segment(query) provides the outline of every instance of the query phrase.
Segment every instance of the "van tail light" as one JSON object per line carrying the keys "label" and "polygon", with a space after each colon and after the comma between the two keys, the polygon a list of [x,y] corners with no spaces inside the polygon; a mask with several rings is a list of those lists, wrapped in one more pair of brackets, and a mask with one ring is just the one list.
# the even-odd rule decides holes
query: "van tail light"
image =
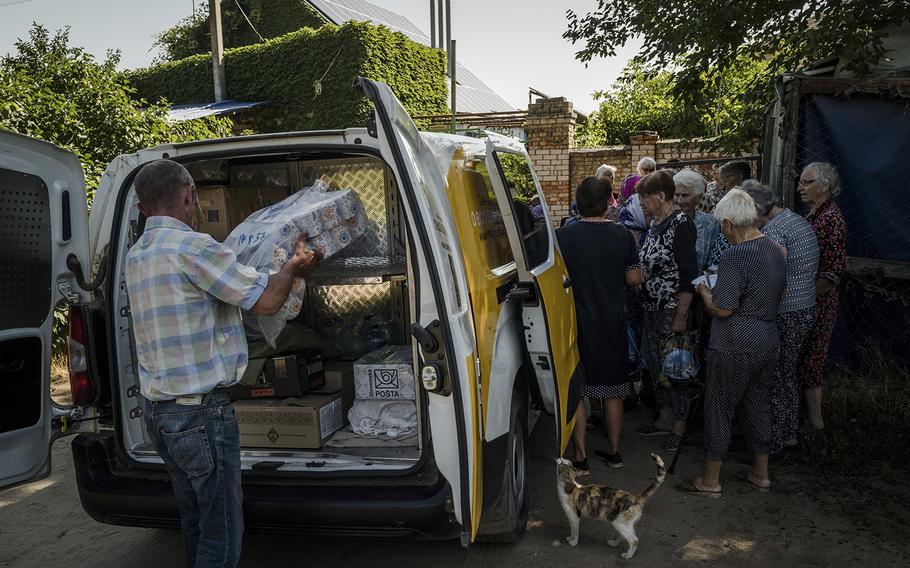
{"label": "van tail light", "polygon": [[68,353],[68,364],[72,399],[74,405],[83,406],[91,404],[95,399],[95,389],[90,377],[88,364],[86,319],[83,308],[79,306],[68,306],[68,335],[67,339]]}

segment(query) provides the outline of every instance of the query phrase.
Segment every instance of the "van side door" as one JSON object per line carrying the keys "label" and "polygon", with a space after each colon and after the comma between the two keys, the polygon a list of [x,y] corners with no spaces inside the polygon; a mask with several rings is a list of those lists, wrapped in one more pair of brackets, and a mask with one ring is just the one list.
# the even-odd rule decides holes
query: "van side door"
{"label": "van side door", "polygon": [[8,132],[0,132],[0,295],[3,305],[0,315],[0,382],[3,392],[0,402],[0,489],[45,477],[50,473],[50,445],[60,436],[78,409],[58,406],[50,398],[51,345],[55,306],[62,302],[80,303],[88,299],[79,290],[72,272],[67,267],[67,257],[73,254],[83,266],[88,266],[88,230],[85,185],[82,169],[76,155],[48,143]]}
{"label": "van side door", "polygon": [[[526,345],[546,410],[555,416],[560,454],[565,450],[572,432],[577,406],[581,398],[583,383],[579,361],[576,318],[573,293],[566,266],[559,250],[543,193],[524,147],[512,140],[489,132],[486,144],[486,162],[515,258],[518,280],[508,297],[521,303]],[[536,215],[518,192],[522,182],[527,185],[524,189],[528,197],[539,197],[540,212]],[[506,175],[506,165],[511,175]]]}

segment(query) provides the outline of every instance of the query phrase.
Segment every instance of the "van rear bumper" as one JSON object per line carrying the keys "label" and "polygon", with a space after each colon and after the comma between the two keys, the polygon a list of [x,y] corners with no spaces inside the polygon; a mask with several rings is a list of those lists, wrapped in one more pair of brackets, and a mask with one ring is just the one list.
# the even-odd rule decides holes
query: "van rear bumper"
{"label": "van rear bumper", "polygon": [[[451,498],[451,486],[439,475],[433,485],[365,485],[363,479],[352,478],[351,485],[325,484],[298,484],[282,479],[267,483],[260,479],[255,482],[244,481],[244,518],[247,532],[297,533],[327,536],[357,536],[426,539],[433,540],[458,538],[462,528],[446,510]],[[113,433],[78,435],[72,444],[77,486],[83,508],[95,521],[115,525],[145,527],[179,528],[179,518],[167,476],[158,471],[150,471],[122,466],[116,456]]]}

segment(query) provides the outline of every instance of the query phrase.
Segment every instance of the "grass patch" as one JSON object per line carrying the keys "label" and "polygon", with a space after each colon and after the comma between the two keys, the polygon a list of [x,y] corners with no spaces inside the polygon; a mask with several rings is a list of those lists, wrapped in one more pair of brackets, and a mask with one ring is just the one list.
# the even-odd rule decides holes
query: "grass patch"
{"label": "grass patch", "polygon": [[908,368],[885,352],[875,347],[863,347],[860,367],[856,369],[841,368],[836,379],[824,398],[824,416],[827,434],[827,452],[817,458],[835,472],[910,473],[910,379]]}

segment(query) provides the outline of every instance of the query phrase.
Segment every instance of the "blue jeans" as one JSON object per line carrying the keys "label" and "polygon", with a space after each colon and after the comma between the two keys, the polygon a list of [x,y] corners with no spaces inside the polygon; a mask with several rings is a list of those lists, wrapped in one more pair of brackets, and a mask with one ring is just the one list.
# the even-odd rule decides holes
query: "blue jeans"
{"label": "blue jeans", "polygon": [[167,467],[180,515],[186,561],[189,568],[233,567],[237,565],[240,555],[243,527],[239,432],[229,394],[220,390],[203,396],[199,405],[180,405],[173,401],[145,402],[144,420],[153,444]]}

